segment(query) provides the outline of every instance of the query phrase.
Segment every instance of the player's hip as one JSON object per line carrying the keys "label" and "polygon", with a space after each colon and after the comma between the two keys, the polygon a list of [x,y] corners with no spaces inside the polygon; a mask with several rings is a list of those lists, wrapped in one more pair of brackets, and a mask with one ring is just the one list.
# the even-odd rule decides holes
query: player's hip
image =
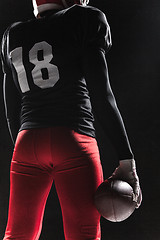
{"label": "player's hip", "polygon": [[28,164],[32,166],[36,166],[40,167],[49,171],[61,165],[71,166],[81,163],[88,164],[92,161],[100,161],[98,148],[96,138],[83,134],[77,132],[69,127],[58,126],[56,127],[43,128],[39,128],[24,130],[20,131],[17,138],[14,150],[13,157],[12,161],[20,162],[24,164]]}

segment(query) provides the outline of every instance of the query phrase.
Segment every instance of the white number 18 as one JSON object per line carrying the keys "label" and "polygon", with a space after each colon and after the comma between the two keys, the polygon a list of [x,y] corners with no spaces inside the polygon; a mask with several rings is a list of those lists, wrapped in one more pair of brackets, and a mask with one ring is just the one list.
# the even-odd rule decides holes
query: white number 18
{"label": "white number 18", "polygon": [[[29,52],[29,60],[31,63],[35,65],[35,66],[31,72],[34,84],[43,89],[53,87],[59,79],[59,73],[58,69],[56,65],[50,63],[53,57],[52,50],[52,46],[43,40],[42,42],[36,43]],[[27,75],[24,64],[23,63],[23,47],[19,47],[15,49],[10,53],[12,62],[13,65],[16,70],[20,87],[22,92],[24,93],[30,90],[29,83],[28,85]],[[47,70],[47,79],[43,79],[42,72],[43,69]],[[38,51],[42,51],[43,55],[42,60],[38,59]]]}

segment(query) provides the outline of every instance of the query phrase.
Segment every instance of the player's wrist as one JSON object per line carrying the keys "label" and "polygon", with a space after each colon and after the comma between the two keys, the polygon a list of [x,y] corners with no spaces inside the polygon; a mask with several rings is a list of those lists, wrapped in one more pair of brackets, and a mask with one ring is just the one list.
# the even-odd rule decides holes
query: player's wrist
{"label": "player's wrist", "polygon": [[130,170],[136,169],[136,163],[134,159],[123,159],[125,160],[120,160],[119,163],[120,167],[129,171]]}

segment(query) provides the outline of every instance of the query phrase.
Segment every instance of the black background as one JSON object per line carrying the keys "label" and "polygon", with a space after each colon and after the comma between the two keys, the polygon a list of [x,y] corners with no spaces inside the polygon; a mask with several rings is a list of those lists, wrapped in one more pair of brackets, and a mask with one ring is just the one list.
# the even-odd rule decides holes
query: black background
{"label": "black background", "polygon": [[[160,230],[159,183],[160,179],[159,175],[160,157],[160,136],[159,97],[160,63],[160,0],[96,0],[92,0],[89,4],[99,8],[105,12],[111,29],[113,45],[110,51],[106,56],[108,61],[110,80],[120,110],[122,114],[136,160],[137,164],[137,170],[140,178],[143,195],[143,203],[139,210],[135,211],[130,218],[123,222],[119,223],[112,223],[106,220],[102,219],[102,240],[156,240],[160,239]],[[2,92],[2,86],[3,78],[2,71],[0,71],[0,77],[1,81],[0,88],[1,93],[0,98],[0,239],[2,239],[4,233],[7,217],[9,190],[9,168],[12,151],[12,144],[9,135],[4,114],[4,110]],[[64,240],[61,213],[54,186],[49,196],[46,208],[42,232],[40,240],[49,240],[53,239],[60,240]],[[6,0],[0,2],[0,38],[9,24],[16,21],[22,20],[26,20],[33,17],[31,0]],[[97,126],[97,134],[101,155],[105,178],[109,177],[117,165],[117,160],[111,145],[105,138],[99,126]]]}

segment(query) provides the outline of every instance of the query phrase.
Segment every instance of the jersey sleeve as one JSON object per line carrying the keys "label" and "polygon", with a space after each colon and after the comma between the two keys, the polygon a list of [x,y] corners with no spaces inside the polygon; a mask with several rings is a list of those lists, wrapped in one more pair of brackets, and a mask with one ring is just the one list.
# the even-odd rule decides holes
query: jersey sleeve
{"label": "jersey sleeve", "polygon": [[109,50],[112,44],[111,37],[110,27],[107,21],[105,14],[101,11],[95,8],[86,8],[86,15],[87,13],[86,20],[86,36],[85,49],[86,47],[93,48],[98,48],[103,51],[106,52]]}
{"label": "jersey sleeve", "polygon": [[16,137],[17,136],[20,125],[20,116],[21,102],[21,98],[19,93],[14,83],[12,74],[8,59],[9,58],[8,53],[8,37],[9,29],[7,29],[3,36],[3,38],[1,44],[1,57],[2,69],[4,74],[3,81],[3,94],[5,110],[6,118],[8,127],[13,143],[15,143]]}
{"label": "jersey sleeve", "polygon": [[89,92],[93,113],[95,117],[99,123],[104,132],[106,136],[111,142],[116,152],[117,156],[119,160],[130,159],[134,157],[132,152],[126,131],[122,117],[119,110],[113,93],[110,84],[107,64],[105,56],[105,49],[111,47],[107,39],[110,39],[109,31],[104,15],[99,12],[95,12],[98,13],[98,18],[94,18],[94,26],[90,26],[90,32],[88,32],[88,40],[83,52],[82,61],[83,72],[87,85]]}
{"label": "jersey sleeve", "polygon": [[7,30],[4,32],[3,37],[1,43],[1,50],[0,54],[2,67],[3,73],[6,73],[8,70],[8,65],[6,60],[6,56],[7,50],[6,51],[7,45],[7,36],[9,29],[8,27]]}

